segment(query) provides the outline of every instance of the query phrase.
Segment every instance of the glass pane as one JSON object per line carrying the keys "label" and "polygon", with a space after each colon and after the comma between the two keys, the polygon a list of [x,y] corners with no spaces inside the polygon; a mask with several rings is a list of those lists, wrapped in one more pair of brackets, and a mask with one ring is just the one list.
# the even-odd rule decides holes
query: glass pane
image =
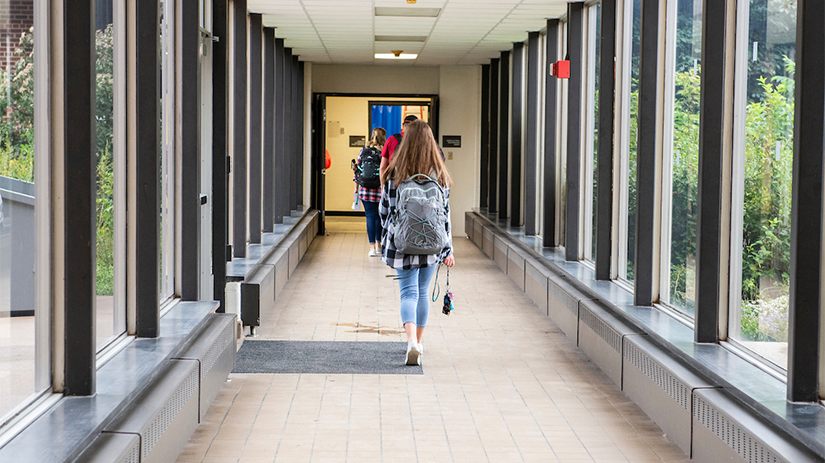
{"label": "glass pane", "polygon": [[670,257],[669,266],[662,270],[670,275],[668,293],[663,298],[671,305],[692,316],[695,308],[696,234],[698,170],[699,121],[702,0],[679,0],[677,4],[674,81],[675,85],[673,104],[673,132],[671,152],[672,173],[671,177],[670,244]]}
{"label": "glass pane", "polygon": [[[5,116],[0,119],[0,419],[25,402],[36,391],[35,380],[35,248],[36,238],[35,221],[34,132],[33,18],[29,16],[23,22],[0,29],[0,102]],[[0,3],[0,16],[8,17],[11,13],[9,3]]]}
{"label": "glass pane", "polygon": [[[592,106],[592,119],[589,126],[593,132],[592,141],[592,170],[589,172],[592,189],[591,199],[592,203],[592,213],[589,219],[591,222],[591,240],[589,252],[589,258],[595,261],[596,249],[597,209],[597,204],[598,184],[597,186],[598,146],[599,92],[600,46],[600,23],[601,9],[600,4],[597,4],[589,10],[593,16],[592,21],[592,25],[590,37],[594,43],[590,48],[594,51],[591,65],[593,86],[591,106]],[[611,188],[611,185],[605,185],[604,188]]]}
{"label": "glass pane", "polygon": [[788,311],[788,277],[790,254],[790,229],[793,139],[796,2],[789,0],[751,0],[749,7],[749,39],[746,50],[737,51],[747,54],[747,94],[737,104],[745,105],[744,182],[744,200],[742,240],[741,304],[731,309],[730,336],[780,366],[787,367]]}
{"label": "glass pane", "polygon": [[116,317],[115,276],[115,212],[116,208],[115,187],[115,166],[120,161],[115,157],[114,132],[114,38],[113,4],[112,0],[97,2],[96,27],[96,110],[97,193],[96,202],[97,225],[96,260],[97,268],[96,335],[98,349],[105,346],[110,339],[125,331],[125,325],[117,326],[122,317]]}
{"label": "glass pane", "polygon": [[160,1],[159,7],[162,13],[160,29],[162,50],[161,57],[162,88],[161,105],[161,165],[160,174],[161,190],[160,213],[160,234],[161,238],[159,284],[160,300],[164,301],[174,295],[174,258],[175,208],[174,186],[175,176],[175,158],[174,105],[175,101],[174,70],[174,2],[168,2]]}
{"label": "glass pane", "polygon": [[632,0],[632,19],[631,40],[630,91],[629,146],[627,189],[627,219],[626,264],[624,277],[629,281],[634,281],[635,254],[636,200],[636,159],[637,137],[637,119],[639,72],[641,20],[641,0]]}
{"label": "glass pane", "polygon": [[[558,175],[560,190],[558,195],[559,201],[559,243],[562,247],[566,245],[565,233],[566,229],[567,207],[567,203],[566,199],[567,195],[567,123],[568,97],[568,79],[556,79],[559,83],[558,96],[559,94],[560,107],[558,113],[558,119],[559,133],[557,139],[559,141],[558,158],[559,168]],[[564,57],[567,53],[567,46],[568,26],[565,21],[560,29],[562,34],[559,42],[561,45],[561,53],[557,56]]]}

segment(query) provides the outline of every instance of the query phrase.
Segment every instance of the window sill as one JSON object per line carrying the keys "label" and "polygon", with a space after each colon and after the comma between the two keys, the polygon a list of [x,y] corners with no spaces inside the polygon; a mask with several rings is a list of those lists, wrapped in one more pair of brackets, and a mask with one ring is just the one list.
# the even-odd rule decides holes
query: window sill
{"label": "window sill", "polygon": [[155,374],[180,348],[192,335],[197,333],[202,322],[218,307],[218,303],[213,301],[197,302],[180,302],[174,305],[160,321],[160,336],[156,338],[135,338],[114,355],[107,363],[98,369],[96,378],[97,392],[94,396],[72,397],[62,397],[38,418],[0,449],[0,461],[64,462],[72,460],[100,434],[101,430],[117,416],[153,378]]}

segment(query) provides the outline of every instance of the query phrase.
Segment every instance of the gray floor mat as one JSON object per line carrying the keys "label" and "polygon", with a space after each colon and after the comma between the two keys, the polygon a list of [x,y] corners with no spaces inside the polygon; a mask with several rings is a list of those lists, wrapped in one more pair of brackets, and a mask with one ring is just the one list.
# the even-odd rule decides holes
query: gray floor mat
{"label": "gray floor mat", "polygon": [[406,342],[353,342],[291,341],[250,341],[244,342],[237,354],[235,367],[232,373],[267,373],[304,374],[423,374],[423,366],[407,366],[403,364],[406,350]]}

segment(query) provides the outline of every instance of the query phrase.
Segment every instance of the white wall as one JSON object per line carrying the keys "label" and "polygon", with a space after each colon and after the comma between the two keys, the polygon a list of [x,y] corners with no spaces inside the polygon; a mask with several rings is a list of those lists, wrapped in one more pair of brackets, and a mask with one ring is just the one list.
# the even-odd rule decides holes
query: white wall
{"label": "white wall", "polygon": [[313,67],[313,88],[315,92],[328,93],[411,94],[439,94],[439,67],[382,66],[348,65],[322,65],[318,64]]}
{"label": "white wall", "polygon": [[406,94],[439,94],[439,135],[459,135],[463,138],[461,148],[444,149],[448,157],[447,166],[454,180],[451,196],[451,215],[454,237],[464,236],[464,213],[478,206],[480,151],[480,108],[481,66],[444,66],[436,67],[321,65],[317,64],[312,67],[312,91],[318,93],[359,93],[399,95]]}
{"label": "white wall", "polygon": [[439,106],[440,104],[439,135],[460,135],[462,139],[461,148],[443,148],[447,159],[446,163],[453,180],[450,203],[453,232],[454,237],[464,236],[464,214],[479,205],[480,133],[480,108],[481,66],[441,66],[440,73]]}

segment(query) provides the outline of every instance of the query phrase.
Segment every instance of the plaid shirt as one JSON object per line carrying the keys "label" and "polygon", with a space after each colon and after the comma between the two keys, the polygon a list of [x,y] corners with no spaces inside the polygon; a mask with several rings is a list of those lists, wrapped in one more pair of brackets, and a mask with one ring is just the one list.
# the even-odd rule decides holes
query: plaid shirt
{"label": "plaid shirt", "polygon": [[[359,197],[362,202],[379,202],[381,198],[381,188],[373,189],[368,188],[358,185],[358,189]],[[363,153],[363,148],[358,156],[357,164],[360,164],[361,153]],[[355,181],[355,175],[352,180]]]}
{"label": "plaid shirt", "polygon": [[441,262],[453,253],[449,201],[450,188],[445,188],[446,203],[445,208],[447,218],[446,227],[448,242],[439,254],[429,255],[412,255],[402,254],[393,244],[394,229],[390,219],[396,208],[397,202],[397,190],[392,180],[388,180],[383,189],[379,206],[379,213],[383,227],[383,233],[381,241],[383,262],[392,268],[400,270],[419,268],[435,265]]}

